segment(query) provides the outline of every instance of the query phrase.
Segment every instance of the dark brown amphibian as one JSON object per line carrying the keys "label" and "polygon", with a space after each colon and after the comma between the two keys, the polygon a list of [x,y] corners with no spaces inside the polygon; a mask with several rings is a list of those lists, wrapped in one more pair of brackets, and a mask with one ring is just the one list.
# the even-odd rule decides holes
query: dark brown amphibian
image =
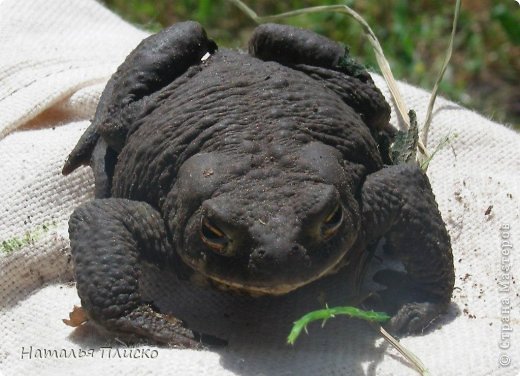
{"label": "dark brown amphibian", "polygon": [[[401,332],[419,332],[448,307],[453,287],[454,274],[450,241],[425,174],[414,164],[389,165],[386,151],[375,139],[388,127],[390,108],[366,71],[349,59],[342,46],[308,31],[272,24],[258,27],[250,41],[249,54],[218,49],[196,22],[186,22],[175,25],[143,41],[128,57],[106,86],[93,121],[66,162],[63,173],[69,173],[82,164],[91,164],[95,175],[96,199],[77,208],[69,220],[69,231],[78,293],[89,318],[113,333],[135,335],[163,344],[185,347],[200,347],[201,336],[185,327],[179,319],[158,312],[142,301],[138,289],[141,261],[169,266],[183,274],[199,274],[217,284],[255,294],[284,294],[333,272],[349,262],[361,271],[370,258],[369,248],[384,236],[388,247],[403,263],[408,273],[380,272],[375,279],[389,286],[381,295],[396,311],[390,326]],[[395,301],[395,289],[409,289],[408,299]]]}

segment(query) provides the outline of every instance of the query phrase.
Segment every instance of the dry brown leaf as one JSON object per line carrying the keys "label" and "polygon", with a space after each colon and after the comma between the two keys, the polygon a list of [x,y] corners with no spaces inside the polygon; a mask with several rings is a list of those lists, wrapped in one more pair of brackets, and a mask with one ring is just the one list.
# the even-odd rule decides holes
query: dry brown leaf
{"label": "dry brown leaf", "polygon": [[74,306],[72,311],[69,314],[69,319],[62,319],[63,322],[67,325],[73,327],[77,327],[81,325],[85,322],[89,320],[84,309],[80,306]]}

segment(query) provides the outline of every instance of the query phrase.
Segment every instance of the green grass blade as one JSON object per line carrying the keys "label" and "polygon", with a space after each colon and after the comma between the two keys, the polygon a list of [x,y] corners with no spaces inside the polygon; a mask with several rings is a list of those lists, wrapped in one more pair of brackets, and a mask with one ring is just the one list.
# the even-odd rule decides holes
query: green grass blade
{"label": "green grass blade", "polygon": [[302,330],[306,330],[307,325],[313,321],[324,320],[335,317],[337,315],[345,315],[354,318],[356,318],[372,322],[385,322],[391,318],[384,312],[365,311],[355,307],[347,306],[341,307],[327,308],[310,312],[301,317],[300,319],[294,322],[292,329],[287,339],[288,344],[293,345],[301,333]]}

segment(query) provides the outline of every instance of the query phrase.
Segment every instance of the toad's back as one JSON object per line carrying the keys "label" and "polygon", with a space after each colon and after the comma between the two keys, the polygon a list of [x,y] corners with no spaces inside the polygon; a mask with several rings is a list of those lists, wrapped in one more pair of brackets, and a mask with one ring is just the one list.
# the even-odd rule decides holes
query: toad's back
{"label": "toad's back", "polygon": [[157,206],[170,189],[183,162],[196,153],[217,151],[235,156],[239,159],[248,156],[272,157],[272,150],[276,149],[279,155],[286,155],[312,141],[320,141],[336,148],[343,154],[345,160],[365,166],[368,172],[380,168],[381,160],[376,143],[363,117],[344,101],[341,94],[332,90],[330,84],[320,79],[320,68],[300,66],[301,70],[316,69],[315,79],[299,70],[290,68],[275,62],[265,62],[249,55],[227,50],[217,52],[202,64],[193,67],[172,83],[150,97],[143,111],[136,121],[118,158],[114,179],[113,196],[143,200]]}

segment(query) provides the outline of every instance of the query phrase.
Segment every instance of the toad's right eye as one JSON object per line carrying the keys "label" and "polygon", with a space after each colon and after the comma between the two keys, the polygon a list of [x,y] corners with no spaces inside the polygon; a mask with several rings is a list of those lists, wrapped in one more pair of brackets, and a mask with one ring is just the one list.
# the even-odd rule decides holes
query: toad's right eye
{"label": "toad's right eye", "polygon": [[342,224],[344,219],[343,210],[342,206],[339,203],[330,214],[326,217],[322,226],[322,233],[325,240],[329,239],[337,233]]}
{"label": "toad's right eye", "polygon": [[228,243],[228,238],[222,230],[221,230],[213,223],[207,218],[202,218],[201,223],[200,235],[202,240],[208,247],[217,252],[222,252]]}

